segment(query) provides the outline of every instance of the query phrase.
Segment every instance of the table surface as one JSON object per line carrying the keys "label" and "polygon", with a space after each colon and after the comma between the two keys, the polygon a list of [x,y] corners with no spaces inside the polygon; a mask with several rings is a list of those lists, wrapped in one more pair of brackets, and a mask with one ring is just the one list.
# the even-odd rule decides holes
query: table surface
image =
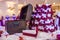
{"label": "table surface", "polygon": [[[21,33],[18,33],[12,34],[17,36],[21,37],[20,36],[24,38],[24,40],[56,40],[56,35],[55,33],[52,37],[51,34],[53,33],[49,33],[41,32],[39,30],[37,37],[35,38],[36,37],[26,36]],[[5,40],[6,38],[6,36],[2,36],[1,38],[0,36],[0,40]],[[2,30],[5,31],[5,27],[3,27]],[[10,35],[9,34],[9,36],[10,36]],[[8,36],[7,35],[7,37],[8,37]]]}

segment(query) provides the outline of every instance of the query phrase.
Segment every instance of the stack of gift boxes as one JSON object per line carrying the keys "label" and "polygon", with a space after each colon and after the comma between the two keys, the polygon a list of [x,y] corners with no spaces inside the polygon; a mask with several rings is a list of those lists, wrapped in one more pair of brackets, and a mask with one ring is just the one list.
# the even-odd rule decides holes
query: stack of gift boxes
{"label": "stack of gift boxes", "polygon": [[52,17],[54,12],[53,11],[50,4],[45,4],[41,5],[36,5],[34,13],[32,15],[31,25],[31,29],[35,29],[37,26],[39,30],[42,31],[49,32],[53,32],[57,29],[55,25],[54,26],[54,22],[53,17]]}

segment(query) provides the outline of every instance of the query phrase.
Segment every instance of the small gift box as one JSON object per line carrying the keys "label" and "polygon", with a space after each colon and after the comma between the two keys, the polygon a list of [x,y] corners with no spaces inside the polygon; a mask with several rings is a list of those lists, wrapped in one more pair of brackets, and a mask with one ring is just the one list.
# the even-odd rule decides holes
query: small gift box
{"label": "small gift box", "polygon": [[23,30],[23,35],[31,36],[36,37],[36,31],[34,30]]}
{"label": "small gift box", "polygon": [[38,31],[38,27],[36,27],[36,30],[23,30],[23,35],[34,37],[37,37]]}

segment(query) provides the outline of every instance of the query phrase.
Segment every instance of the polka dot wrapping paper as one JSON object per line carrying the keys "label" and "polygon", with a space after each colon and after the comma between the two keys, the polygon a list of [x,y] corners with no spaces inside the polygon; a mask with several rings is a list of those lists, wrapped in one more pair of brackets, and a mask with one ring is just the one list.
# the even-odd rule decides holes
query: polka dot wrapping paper
{"label": "polka dot wrapping paper", "polygon": [[37,26],[40,31],[49,32],[53,32],[57,29],[56,28],[54,24],[54,21],[52,17],[53,13],[54,13],[52,9],[50,4],[45,4],[41,5],[36,5],[35,10],[32,15],[32,18],[30,23],[30,27],[31,29],[35,29]]}

